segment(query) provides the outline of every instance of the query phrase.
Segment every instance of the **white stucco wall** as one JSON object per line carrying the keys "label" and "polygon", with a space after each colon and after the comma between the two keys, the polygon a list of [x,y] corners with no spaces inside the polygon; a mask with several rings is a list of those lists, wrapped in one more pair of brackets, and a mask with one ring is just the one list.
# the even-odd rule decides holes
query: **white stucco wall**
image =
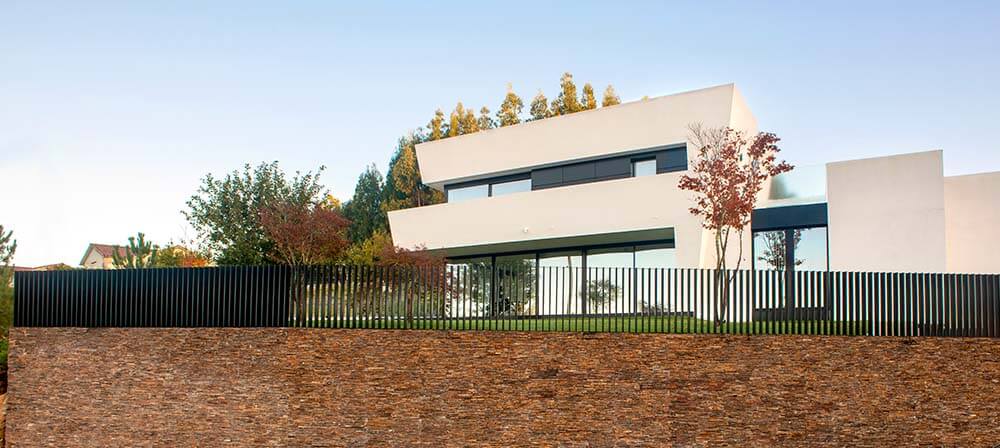
{"label": "white stucco wall", "polygon": [[942,272],[946,270],[945,235],[945,209],[942,156],[941,150],[833,163],[827,164],[827,195],[828,201],[830,270],[879,271]]}
{"label": "white stucco wall", "polygon": [[731,125],[735,128],[756,131],[756,122],[734,85],[730,84],[582,112],[449,138],[417,145],[416,150],[423,182],[440,190],[444,184],[522,171],[531,168],[640,150],[652,147],[686,142],[689,134],[688,125],[695,122],[714,127]]}
{"label": "white stucco wall", "polygon": [[388,213],[394,242],[400,246],[409,248],[423,246],[429,249],[444,249],[507,243],[519,241],[575,237],[590,235],[672,228],[676,245],[676,260],[680,267],[697,267],[710,265],[715,258],[706,260],[701,256],[704,241],[711,247],[711,234],[703,232],[700,220],[688,212],[690,200],[687,192],[677,189],[680,173],[665,173],[658,175],[598,182],[395,211]]}
{"label": "white stucco wall", "polygon": [[951,272],[978,273],[1000,273],[1000,172],[944,177],[945,223],[945,231],[947,246],[947,269]]}
{"label": "white stucco wall", "polygon": [[82,267],[89,269],[105,269],[105,258],[99,253],[95,250],[89,248],[87,253],[83,260]]}

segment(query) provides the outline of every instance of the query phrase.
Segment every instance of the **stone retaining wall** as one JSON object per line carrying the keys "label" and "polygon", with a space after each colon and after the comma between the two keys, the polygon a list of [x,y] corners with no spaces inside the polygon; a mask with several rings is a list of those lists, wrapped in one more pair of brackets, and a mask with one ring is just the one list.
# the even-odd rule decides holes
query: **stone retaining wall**
{"label": "stone retaining wall", "polygon": [[10,446],[663,446],[945,445],[950,446],[990,446],[1000,444],[1000,340],[927,338],[921,339],[782,336],[724,336],[280,329],[20,329],[11,330],[12,342],[7,431]]}

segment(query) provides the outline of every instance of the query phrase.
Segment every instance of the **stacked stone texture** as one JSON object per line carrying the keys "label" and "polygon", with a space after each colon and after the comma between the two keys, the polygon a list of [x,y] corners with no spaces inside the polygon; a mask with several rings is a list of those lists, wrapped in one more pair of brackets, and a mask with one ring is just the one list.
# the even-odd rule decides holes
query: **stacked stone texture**
{"label": "stacked stone texture", "polygon": [[13,329],[7,428],[9,446],[563,446],[571,447],[666,446],[991,446],[1000,444],[1000,340],[928,338],[923,339],[785,336],[726,336],[276,329],[27,329]]}

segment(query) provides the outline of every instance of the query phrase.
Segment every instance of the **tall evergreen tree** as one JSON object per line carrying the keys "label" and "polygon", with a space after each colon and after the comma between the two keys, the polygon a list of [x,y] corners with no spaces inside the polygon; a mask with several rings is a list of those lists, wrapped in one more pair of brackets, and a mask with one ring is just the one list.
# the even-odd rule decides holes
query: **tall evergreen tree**
{"label": "tall evergreen tree", "polygon": [[443,138],[444,114],[440,109],[436,109],[434,118],[430,122],[428,127],[430,130],[429,140],[437,140]]}
{"label": "tall evergreen tree", "polygon": [[460,136],[463,132],[461,124],[465,114],[463,105],[460,101],[451,113],[447,133],[449,137]]}
{"label": "tall evergreen tree", "polygon": [[577,90],[571,73],[567,72],[562,75],[560,82],[560,92],[556,99],[552,102],[553,115],[564,115],[577,112],[583,109],[577,97]]}
{"label": "tall evergreen tree", "polygon": [[541,90],[539,91],[531,102],[530,109],[532,120],[540,120],[550,116],[549,106],[547,98]]}
{"label": "tall evergreen tree", "polygon": [[597,104],[593,88],[590,83],[585,83],[582,90],[582,97],[581,101],[583,110],[591,110],[596,108]]}
{"label": "tall evergreen tree", "polygon": [[387,220],[383,204],[385,183],[383,177],[374,164],[370,164],[359,177],[352,198],[343,207],[343,211],[346,218],[351,221],[348,233],[350,240],[356,243],[364,240],[371,236],[374,232],[386,229],[387,225]]}
{"label": "tall evergreen tree", "polygon": [[414,146],[421,141],[421,136],[415,133],[411,133],[400,139],[396,152],[391,160],[386,180],[385,190],[386,194],[382,208],[387,211],[415,207],[443,202],[444,198],[442,193],[422,184]]}
{"label": "tall evergreen tree", "polygon": [[497,113],[497,117],[500,127],[514,125],[521,122],[520,114],[523,108],[523,103],[520,97],[513,91],[512,84],[508,83],[507,88],[507,93]]}
{"label": "tall evergreen tree", "polygon": [[477,132],[479,131],[479,127],[477,119],[472,109],[466,109],[462,121],[462,133],[467,134]]}
{"label": "tall evergreen tree", "polygon": [[611,85],[608,85],[603,94],[602,103],[602,107],[605,107],[620,104],[620,99]]}
{"label": "tall evergreen tree", "polygon": [[479,130],[484,130],[494,128],[496,125],[494,120],[490,115],[490,111],[487,107],[483,106],[480,110],[480,115],[478,119],[477,118],[477,123]]}

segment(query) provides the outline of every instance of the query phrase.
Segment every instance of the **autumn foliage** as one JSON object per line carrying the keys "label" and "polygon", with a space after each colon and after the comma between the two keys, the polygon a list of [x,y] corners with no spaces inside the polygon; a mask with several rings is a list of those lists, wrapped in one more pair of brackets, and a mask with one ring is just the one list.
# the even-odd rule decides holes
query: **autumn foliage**
{"label": "autumn foliage", "polygon": [[777,159],[779,138],[774,133],[761,133],[751,136],[731,128],[706,128],[696,124],[690,126],[691,139],[697,148],[697,154],[689,173],[681,177],[678,188],[695,193],[694,205],[689,209],[691,213],[702,218],[704,228],[713,232],[715,236],[716,268],[719,276],[717,291],[716,322],[722,322],[728,306],[728,289],[731,279],[726,277],[726,257],[732,233],[736,234],[740,253],[735,269],[739,269],[742,260],[743,232],[750,222],[751,214],[765,182],[771,177],[792,170],[792,165]]}
{"label": "autumn foliage", "polygon": [[284,203],[260,210],[260,221],[273,245],[270,256],[276,262],[293,266],[312,265],[336,261],[349,243],[347,236],[349,221],[334,210],[321,206]]}

